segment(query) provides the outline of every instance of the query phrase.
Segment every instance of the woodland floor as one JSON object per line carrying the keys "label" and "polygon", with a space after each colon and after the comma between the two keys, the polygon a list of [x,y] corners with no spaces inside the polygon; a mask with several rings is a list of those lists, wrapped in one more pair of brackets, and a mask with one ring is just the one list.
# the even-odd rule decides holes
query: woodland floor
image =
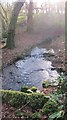
{"label": "woodland floor", "polygon": [[[16,31],[15,40],[15,48],[11,50],[7,48],[3,48],[2,51],[2,60],[3,66],[5,66],[10,63],[12,63],[18,56],[22,56],[20,55],[27,50],[29,50],[31,47],[39,45],[39,47],[43,47],[49,49],[53,48],[55,52],[55,60],[52,60],[52,61],[56,68],[57,67],[65,69],[64,68],[65,52],[65,41],[64,34],[64,30],[59,28],[59,27],[54,28],[54,27],[47,29],[49,30],[42,31],[39,33],[28,33],[23,31],[22,27],[17,27]],[[53,39],[51,40],[47,40],[48,38]]]}
{"label": "woodland floor", "polygon": [[[18,56],[20,56],[25,50],[29,49],[33,46],[37,46],[38,45],[39,47],[43,47],[48,49],[53,48],[55,52],[55,58],[56,59],[52,60],[54,66],[56,67],[65,69],[64,63],[65,59],[65,45],[64,30],[60,29],[59,27],[55,28],[53,27],[52,29],[48,29],[48,31],[46,31],[39,33],[36,34],[32,33],[31,34],[26,32],[23,32],[22,28],[20,27],[16,29],[15,42],[15,48],[11,50],[7,48],[3,48],[2,51],[2,60],[3,66],[7,66],[6,65],[13,62],[17,57]],[[3,116],[2,120],[21,120],[21,118],[15,118],[15,113],[14,115],[15,108],[13,108],[9,105],[3,104],[2,108],[2,112]],[[46,94],[53,92],[54,92],[55,88],[46,88],[48,89],[44,89],[43,92]],[[25,111],[26,111],[30,114],[32,113],[31,109],[26,107],[24,110]],[[49,41],[45,39],[49,37],[53,39],[50,41]],[[47,116],[44,116],[45,117],[41,119],[43,120],[47,120]],[[6,115],[6,119],[4,119],[4,116]],[[9,118],[7,118],[8,115]],[[24,120],[23,118],[22,120]]]}
{"label": "woodland floor", "polygon": [[[22,118],[21,116],[19,117],[16,116],[15,112],[17,109],[13,107],[9,104],[4,104],[2,106],[0,105],[1,110],[2,108],[2,120],[27,120],[27,118]],[[46,95],[48,95],[50,93],[55,93],[53,92],[57,89],[54,87],[47,87],[49,88],[45,88],[40,92],[42,92]],[[32,109],[27,105],[24,107],[25,106],[21,106],[24,108],[19,111],[24,112],[27,114],[31,116],[33,113]],[[42,120],[48,120],[48,116],[44,115],[43,115],[41,119]],[[41,108],[40,110],[36,110],[40,112]],[[35,112],[36,112],[36,111],[35,110]],[[29,119],[28,118],[28,120],[29,120]]]}

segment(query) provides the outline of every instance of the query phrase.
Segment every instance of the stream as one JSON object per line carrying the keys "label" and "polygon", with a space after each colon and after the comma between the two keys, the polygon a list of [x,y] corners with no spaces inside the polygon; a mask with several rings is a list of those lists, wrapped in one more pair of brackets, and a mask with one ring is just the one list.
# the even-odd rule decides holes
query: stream
{"label": "stream", "polygon": [[40,90],[42,87],[42,85],[43,81],[48,80],[49,83],[55,82],[55,84],[57,84],[57,80],[55,79],[57,79],[59,75],[55,69],[53,69],[52,62],[47,60],[47,56],[53,54],[54,54],[54,50],[52,49],[53,50],[48,50],[44,48],[40,48],[36,47],[34,48],[33,48],[30,54],[30,56],[28,56],[21,60],[15,62],[15,64],[10,65],[6,67],[3,69],[3,73],[2,88],[6,90],[15,90],[20,91],[21,89],[21,87],[22,85],[32,87],[30,86],[35,86],[39,88]]}

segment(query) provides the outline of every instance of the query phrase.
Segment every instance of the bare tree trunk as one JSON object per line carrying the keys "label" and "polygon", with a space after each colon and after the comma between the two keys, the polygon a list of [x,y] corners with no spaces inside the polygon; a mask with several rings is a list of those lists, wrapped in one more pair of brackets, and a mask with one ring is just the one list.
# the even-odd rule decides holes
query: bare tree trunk
{"label": "bare tree trunk", "polygon": [[0,44],[2,40],[2,17],[0,13]]}
{"label": "bare tree trunk", "polygon": [[[65,83],[67,83],[67,2],[66,0],[65,7],[65,72],[66,74]],[[65,120],[67,120],[67,84],[64,85],[66,86],[65,93]]]}
{"label": "bare tree trunk", "polygon": [[17,21],[18,15],[20,11],[20,10],[24,3],[23,0],[21,2],[17,1],[14,6],[14,9],[13,9],[11,18],[8,30],[7,43],[7,47],[11,49],[13,49],[15,46],[14,38],[15,34],[15,30]]}
{"label": "bare tree trunk", "polygon": [[28,12],[27,25],[27,30],[28,32],[32,32],[33,26],[33,0],[30,0],[28,11]]}

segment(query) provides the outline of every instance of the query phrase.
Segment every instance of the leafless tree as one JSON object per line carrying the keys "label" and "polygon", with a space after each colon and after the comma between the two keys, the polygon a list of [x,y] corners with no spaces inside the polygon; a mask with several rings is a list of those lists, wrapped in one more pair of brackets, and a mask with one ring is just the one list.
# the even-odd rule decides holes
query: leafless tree
{"label": "leafless tree", "polygon": [[8,30],[7,43],[7,47],[11,49],[13,49],[15,46],[14,35],[15,37],[15,30],[17,21],[18,15],[21,9],[24,4],[25,0],[18,0],[17,3],[16,1],[13,9],[12,14],[10,21],[9,27]]}

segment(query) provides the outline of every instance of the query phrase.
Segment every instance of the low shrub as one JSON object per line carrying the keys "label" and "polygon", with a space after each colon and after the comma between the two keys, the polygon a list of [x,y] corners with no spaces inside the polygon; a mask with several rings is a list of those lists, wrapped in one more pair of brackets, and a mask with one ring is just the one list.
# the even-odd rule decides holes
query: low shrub
{"label": "low shrub", "polygon": [[62,76],[61,76],[57,79],[58,81],[58,87],[57,92],[62,94],[66,92],[67,92],[67,80],[63,74]]}
{"label": "low shrub", "polygon": [[30,88],[27,86],[22,86],[21,88],[21,92],[27,93],[27,90]]}
{"label": "low shrub", "polygon": [[50,85],[47,80],[42,83],[42,87],[45,88],[49,87]]}
{"label": "low shrub", "polygon": [[20,111],[19,111],[14,114],[19,117],[25,116],[24,115],[24,113]]}
{"label": "low shrub", "polygon": [[19,111],[14,114],[18,117],[22,117],[23,119],[27,118],[28,119],[32,118],[30,117],[31,115],[25,112],[24,112]]}
{"label": "low shrub", "polygon": [[43,116],[44,114],[49,115],[48,120],[64,120],[64,107],[62,99],[62,95],[60,94],[56,94],[58,93],[54,94],[50,94],[50,98],[47,102],[44,106],[43,105],[42,112]]}
{"label": "low shrub", "polygon": [[34,120],[41,120],[41,114],[38,112],[36,112],[32,114],[31,119]]}
{"label": "low shrub", "polygon": [[53,101],[49,100],[43,107],[43,114],[47,114],[48,116],[48,114],[53,112],[56,111],[57,111],[58,104]]}
{"label": "low shrub", "polygon": [[37,87],[34,86],[30,88],[32,90],[30,91],[36,92],[37,91]]}
{"label": "low shrub", "polygon": [[64,117],[64,111],[62,109],[61,111],[55,112],[49,116],[48,120],[66,120]]}
{"label": "low shrub", "polygon": [[29,102],[29,106],[34,110],[39,109],[41,109],[46,102],[47,102],[49,98],[44,95],[45,94],[39,93],[33,93],[30,97],[29,95],[27,101]]}
{"label": "low shrub", "polygon": [[19,107],[25,104],[26,104],[27,94],[21,92],[15,91],[4,90],[0,91],[0,92],[2,96],[2,102],[4,103],[8,103],[13,106],[15,107]]}
{"label": "low shrub", "polygon": [[16,107],[22,107],[22,105],[24,105],[28,103],[30,103],[28,105],[33,109],[38,109],[42,108],[44,104],[48,101],[49,97],[48,99],[44,94],[40,93],[34,93],[32,94],[15,91],[3,90],[1,90],[0,93],[2,96],[2,102],[4,103],[8,103],[13,106]]}

